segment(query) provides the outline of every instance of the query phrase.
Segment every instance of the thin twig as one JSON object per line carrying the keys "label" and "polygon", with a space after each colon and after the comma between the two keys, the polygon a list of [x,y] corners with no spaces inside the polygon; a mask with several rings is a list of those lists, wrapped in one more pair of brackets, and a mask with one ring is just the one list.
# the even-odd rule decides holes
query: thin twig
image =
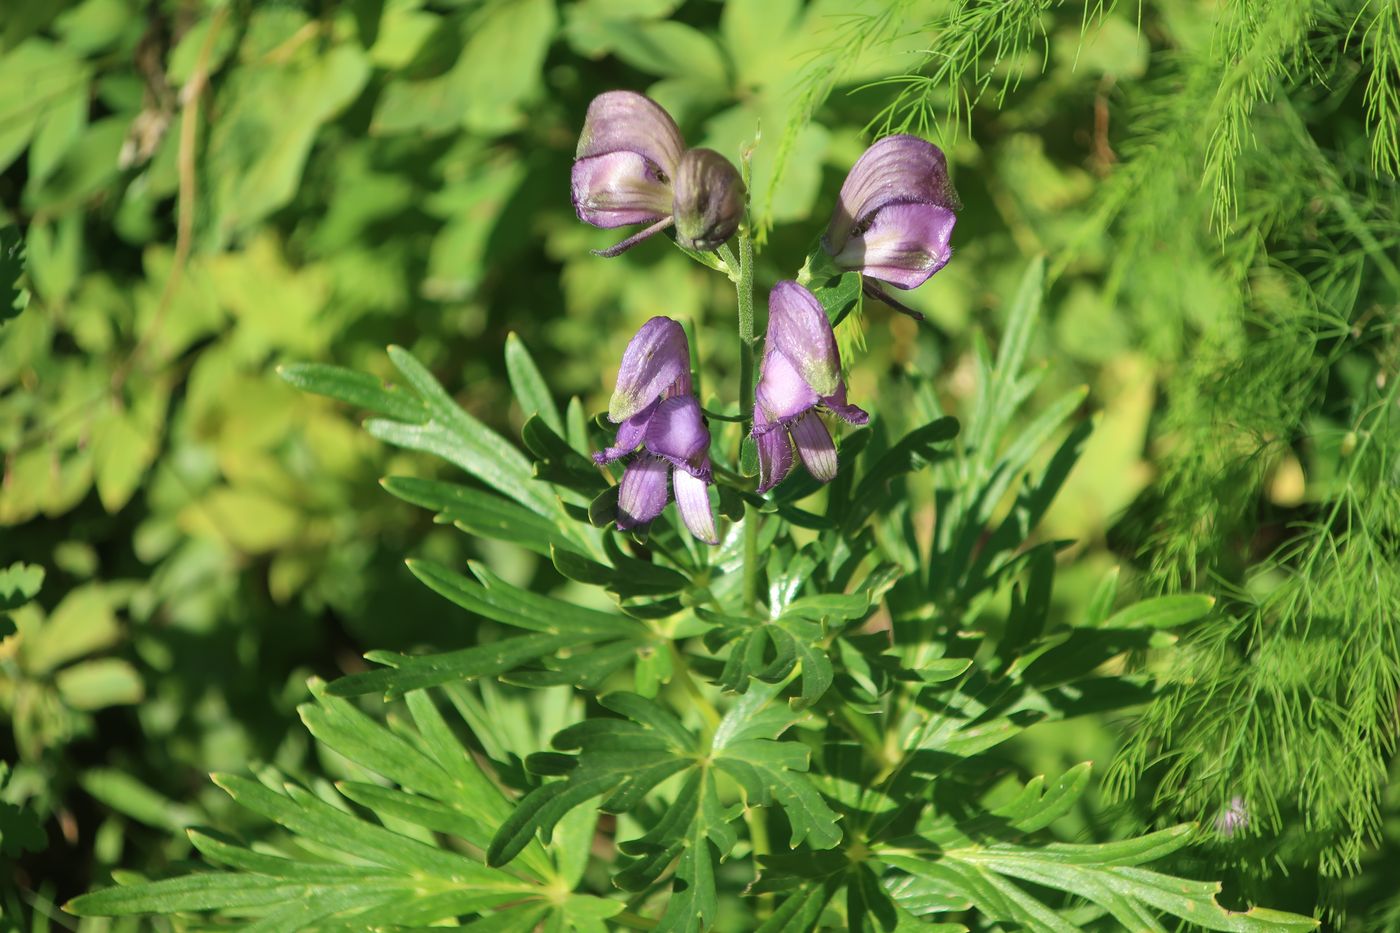
{"label": "thin twig", "polygon": [[164,284],[154,315],[135,347],[113,374],[112,393],[116,395],[159,332],[181,282],[191,251],[197,192],[196,152],[201,99],[208,84],[210,62],[216,39],[226,18],[228,7],[224,6],[216,12],[204,40],[193,72],[180,93],[182,116],[177,160],[178,176],[177,235],[171,270]]}

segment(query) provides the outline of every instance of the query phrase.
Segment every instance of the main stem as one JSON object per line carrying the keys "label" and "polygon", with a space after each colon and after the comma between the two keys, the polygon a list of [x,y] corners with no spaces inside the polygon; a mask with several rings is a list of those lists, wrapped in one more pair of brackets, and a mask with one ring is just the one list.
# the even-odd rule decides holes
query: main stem
{"label": "main stem", "polygon": [[739,319],[740,359],[740,414],[746,419],[744,423],[747,431],[754,401],[754,339],[753,260],[753,245],[747,226],[741,226],[739,233],[739,279],[736,285]]}
{"label": "main stem", "polygon": [[[740,396],[739,401],[743,430],[740,441],[740,461],[742,465],[742,439],[750,434],[754,395],[754,347],[753,244],[748,224],[743,224],[739,230],[739,274],[736,286],[739,322]],[[757,538],[759,515],[753,504],[746,503],[743,522],[744,550],[742,585],[743,605],[747,608],[754,604],[757,593]]]}

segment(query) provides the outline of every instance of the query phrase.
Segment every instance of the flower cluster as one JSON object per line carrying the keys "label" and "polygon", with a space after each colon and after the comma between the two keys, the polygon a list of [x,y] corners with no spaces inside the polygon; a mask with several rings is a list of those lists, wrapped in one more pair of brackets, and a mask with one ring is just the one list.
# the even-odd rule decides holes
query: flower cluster
{"label": "flower cluster", "polygon": [[601,229],[644,223],[649,226],[599,254],[613,257],[674,224],[678,243],[690,249],[703,252],[718,248],[735,233],[744,210],[745,190],[736,168],[719,153],[705,148],[687,149],[678,127],[668,113],[646,96],[626,91],[613,91],[597,96],[588,107],[572,173],[572,199],[578,218]]}
{"label": "flower cluster", "polygon": [[[714,150],[687,148],[676,122],[655,102],[634,92],[614,91],[597,96],[588,109],[572,173],[572,201],[580,219],[601,229],[645,223],[646,228],[598,254],[611,257],[674,225],[678,244],[692,251],[717,251],[737,232],[746,207],[746,191],[735,166]],[[630,456],[619,487],[617,525],[624,530],[651,523],[674,497],[682,519],[695,538],[712,544],[718,541],[710,494],[709,430],[692,386],[688,340],[680,323],[660,315],[649,320],[632,339],[624,353],[608,417],[618,427],[614,445],[594,456],[599,466]],[[918,287],[948,262],[958,200],[949,179],[945,157],[936,146],[912,136],[896,135],[878,141],[851,167],[820,245],[837,268],[860,272],[865,293],[914,315],[879,288],[879,281],[903,290]],[[772,490],[800,461],[813,478],[825,484],[838,474],[837,450],[822,411],[853,424],[866,424],[869,414],[848,402],[839,351],[826,311],[812,292],[796,281],[780,281],[769,295],[767,333],[752,413],[752,437],[758,460],[758,494]]]}

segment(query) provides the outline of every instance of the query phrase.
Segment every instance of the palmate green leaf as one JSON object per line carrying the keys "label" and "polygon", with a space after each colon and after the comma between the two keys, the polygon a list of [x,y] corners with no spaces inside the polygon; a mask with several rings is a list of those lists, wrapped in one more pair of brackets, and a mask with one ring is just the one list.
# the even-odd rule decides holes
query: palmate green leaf
{"label": "palmate green leaf", "polygon": [[596,646],[595,651],[615,651],[624,659],[653,641],[649,631],[628,617],[581,607],[515,587],[478,564],[471,565],[476,581],[429,561],[409,561],[409,569],[431,589],[470,612],[530,633],[457,651],[418,656],[379,651],[367,653],[366,658],[389,668],[350,675],[334,682],[327,688],[332,695],[345,697],[380,692],[391,698],[419,689],[460,680],[498,676],[567,649]]}
{"label": "palmate green leaf", "polygon": [[549,555],[556,569],[568,579],[604,588],[621,598],[640,596],[668,596],[683,592],[690,584],[690,579],[679,571],[653,563],[632,558],[608,549],[611,567],[562,548],[555,547]]}
{"label": "palmate green leaf", "polygon": [[458,465],[490,487],[509,496],[539,514],[552,518],[562,515],[559,504],[543,485],[533,482],[533,472],[527,459],[519,450],[460,408],[426,369],[406,350],[391,346],[388,351],[392,360],[428,409],[429,420],[421,424],[405,424],[397,421],[371,420],[365,427],[373,435],[394,445],[434,453]]}
{"label": "palmate green leaf", "polygon": [[763,924],[758,927],[757,933],[806,933],[815,928],[822,913],[835,891],[836,885],[828,883],[815,883],[804,886],[784,899]]}
{"label": "palmate green leaf", "polygon": [[487,852],[488,865],[506,865],[537,836],[548,843],[558,822],[570,811],[600,796],[600,810],[617,813],[633,811],[663,783],[680,776],[680,788],[644,836],[618,844],[628,858],[614,880],[626,890],[641,890],[655,883],[674,862],[676,866],[672,897],[658,928],[665,930],[707,930],[717,909],[714,885],[714,857],[725,858],[738,838],[730,824],[742,808],[721,806],[715,785],[716,772],[723,772],[739,783],[750,807],[776,806],[789,818],[792,845],[828,850],[842,839],[836,816],[806,774],[810,753],[803,744],[778,739],[799,717],[775,702],[777,687],[754,684],[727,713],[708,739],[689,730],[669,710],[633,693],[613,693],[600,699],[602,705],[627,718],[585,720],[560,732],[552,742],[557,751],[534,756],[526,764],[539,774],[565,776],[563,780],[546,783],[527,794],[497,832]]}
{"label": "palmate green leaf", "polygon": [[870,865],[858,864],[849,873],[846,889],[846,912],[849,929],[858,933],[966,933],[967,927],[957,923],[932,923],[921,919],[896,900],[882,885]]}
{"label": "palmate green leaf", "polygon": [[[1038,832],[1072,809],[1087,789],[1090,767],[1087,762],[1072,768],[1047,788],[1044,777],[1033,778],[1014,798],[964,823],[947,814],[931,813],[919,822],[916,836],[889,846],[875,845],[872,859],[898,871],[882,882],[904,908],[919,915],[974,909],[989,920],[1054,931],[1078,930],[1065,916],[1060,905],[1045,902],[1041,889],[1050,889],[1088,900],[1127,929],[1165,931],[1158,914],[1172,915],[1204,929],[1235,931],[1305,931],[1317,927],[1315,919],[1260,909],[1242,913],[1225,910],[1214,899],[1221,885],[1178,878],[1139,867],[1172,854],[1190,842],[1195,828],[1184,825],[1120,841],[1100,844],[1012,841],[1018,835]],[[1027,889],[1017,882],[1028,882],[1037,887]]]}
{"label": "palmate green leaf", "polygon": [[[536,477],[537,469],[523,452],[458,406],[432,375],[407,351],[391,345],[387,352],[406,380],[407,391],[366,374],[322,364],[293,364],[278,369],[283,379],[301,389],[334,398],[381,415],[365,423],[366,430],[378,439],[401,447],[433,453],[457,465],[494,493],[418,480],[393,481],[385,485],[397,495],[435,510],[473,534],[515,542],[547,556],[549,545],[557,541],[588,556],[601,554],[601,536],[584,523],[571,521],[557,493]],[[527,420],[525,440],[551,468],[538,473],[544,479],[595,492],[606,484],[592,464],[562,439],[543,414]],[[545,406],[554,422],[560,420],[540,373],[518,340],[507,346],[507,366],[527,408]],[[511,503],[533,514],[525,519]]]}
{"label": "palmate green leaf", "polygon": [[411,477],[386,477],[380,484],[392,494],[404,500],[436,512],[438,521],[452,524],[465,532],[484,538],[517,544],[548,558],[556,547],[573,554],[582,546],[572,538],[573,525],[561,525],[498,495],[465,485]]}
{"label": "palmate green leaf", "polygon": [[951,452],[947,444],[959,434],[960,426],[956,418],[945,416],[910,432],[869,467],[850,498],[834,497],[832,503],[833,516],[841,519],[846,530],[851,532],[860,527],[880,504],[881,495],[887,483],[903,474],[920,470]]}
{"label": "palmate green leaf", "polygon": [[1109,852],[1098,846],[1051,846],[1035,849],[1002,844],[919,856],[876,855],[881,862],[906,872],[925,884],[919,890],[926,898],[931,893],[957,900],[965,897],[980,914],[994,920],[1067,933],[1080,928],[1015,882],[1021,881],[1089,900],[1111,915],[1123,928],[1166,931],[1157,914],[1169,914],[1204,929],[1253,933],[1316,930],[1317,919],[1259,908],[1243,912],[1228,911],[1214,899],[1221,889],[1218,883],[1189,881],[1134,866],[1161,857],[1186,842],[1192,830],[1188,826],[1162,832],[1173,835],[1170,841],[1148,836]]}
{"label": "palmate green leaf", "polygon": [[823,643],[831,634],[823,625],[794,616],[768,621],[713,616],[706,614],[703,618],[720,624],[706,635],[706,643],[716,652],[727,643],[731,644],[719,681],[726,689],[739,692],[747,688],[751,679],[773,684],[787,681],[794,671],[798,672],[800,695],[794,702],[794,708],[803,709],[816,703],[831,686],[834,678],[833,666]]}
{"label": "palmate green leaf", "polygon": [[433,453],[461,467],[473,477],[539,515],[558,522],[565,517],[556,497],[543,485],[534,481],[530,463],[523,453],[457,405],[432,375],[405,349],[390,346],[388,352],[415,397],[386,386],[373,377],[334,367],[309,364],[282,367],[281,376],[295,386],[361,406],[385,416],[365,423],[370,434],[397,446]]}
{"label": "palmate green leaf", "polygon": [[494,829],[510,815],[511,805],[463,747],[431,699],[420,692],[407,699],[415,729],[393,732],[313,684],[314,701],[300,708],[305,722],[319,742],[390,784],[344,782],[339,794],[373,813],[381,823],[364,817],[341,801],[331,802],[270,772],[260,782],[231,774],[214,778],[241,805],[280,827],[291,838],[267,837],[255,850],[219,834],[192,831],[191,840],[208,861],[228,870],[198,872],[163,880],[120,885],[76,898],[66,909],[83,916],[127,916],[217,912],[223,919],[244,919],[247,929],[340,931],[415,928],[447,920],[471,920],[466,926],[481,929],[532,929],[546,919],[552,928],[596,932],[603,920],[624,908],[622,903],[584,895],[559,895],[560,866],[577,860],[530,844],[509,873],[488,867],[472,856],[390,828],[403,823],[458,839],[470,851],[482,851]]}
{"label": "palmate green leaf", "polygon": [[401,387],[387,383],[369,374],[327,364],[302,363],[285,365],[278,368],[278,375],[290,384],[301,390],[329,397],[381,415],[413,423],[424,423],[429,417],[429,412],[420,400]]}
{"label": "palmate green leaf", "polygon": [[1026,395],[1022,373],[1032,334],[1039,315],[1043,297],[1045,267],[1043,258],[1035,258],[1027,267],[1011,304],[1005,328],[995,361],[983,357],[974,408],[964,440],[972,454],[989,463],[997,454],[998,440],[1003,436],[1005,427]]}
{"label": "palmate green leaf", "polygon": [[534,476],[565,490],[570,490],[581,496],[576,501],[581,504],[589,501],[609,487],[594,462],[581,454],[541,417],[535,414],[528,419],[522,429],[522,438],[526,447],[535,458]]}

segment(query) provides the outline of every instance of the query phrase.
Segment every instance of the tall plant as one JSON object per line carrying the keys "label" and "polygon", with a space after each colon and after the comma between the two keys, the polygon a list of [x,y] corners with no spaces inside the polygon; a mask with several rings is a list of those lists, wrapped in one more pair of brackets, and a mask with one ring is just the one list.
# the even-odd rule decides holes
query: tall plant
{"label": "tall plant", "polygon": [[[1234,913],[1215,901],[1219,886],[1147,869],[1192,841],[1190,824],[1127,839],[1060,840],[1052,829],[1089,787],[1087,762],[1054,777],[1008,774],[998,746],[1040,723],[1133,706],[1153,695],[1154,679],[1106,663],[1128,652],[1171,646],[1171,631],[1212,611],[1209,598],[1181,594],[1118,606],[1116,576],[1103,581],[1083,619],[1060,619],[1051,610],[1060,541],[1040,540],[1036,529],[1091,433],[1088,422],[1064,428],[1084,397],[1075,390],[1011,434],[1012,421],[1045,370],[1025,367],[1043,289],[1039,260],[1025,272],[996,356],[979,343],[976,396],[962,431],[923,378],[908,377],[908,420],[875,399],[849,399],[838,335],[867,298],[900,307],[883,287],[915,288],[947,263],[957,203],[940,150],[909,135],[880,140],[853,166],[827,229],[794,279],[776,283],[767,300],[766,339],[757,341],[753,227],[747,216],[746,179],[717,152],[689,149],[665,111],[640,95],[611,91],[591,106],[572,180],[579,218],[599,226],[645,225],[606,256],[675,226],[677,246],[736,285],[740,371],[732,392],[717,391],[700,347],[715,335],[661,316],[648,321],[624,353],[607,422],[590,419],[577,398],[560,411],[543,375],[519,340],[505,345],[512,390],[530,416],[519,449],[466,413],[409,352],[389,348],[404,385],[312,363],[282,370],[290,383],[373,412],[365,428],[385,443],[438,455],[465,471],[467,482],[390,477],[384,487],[477,537],[513,544],[549,559],[565,583],[556,594],[523,589],[480,562],[463,569],[415,558],[408,567],[425,585],[482,622],[474,647],[431,654],[370,653],[376,668],[313,687],[301,717],[345,780],[301,786],[268,769],[214,780],[269,825],[255,840],[191,831],[209,866],[157,882],[131,878],[68,904],[79,915],[207,914],[262,930],[409,929],[455,921],[473,930],[803,930],[1164,928],[1167,916],[1215,931],[1312,930],[1315,920],[1258,908]],[[384,724],[353,699],[376,694],[396,704]],[[830,415],[856,426],[835,443]]]}

